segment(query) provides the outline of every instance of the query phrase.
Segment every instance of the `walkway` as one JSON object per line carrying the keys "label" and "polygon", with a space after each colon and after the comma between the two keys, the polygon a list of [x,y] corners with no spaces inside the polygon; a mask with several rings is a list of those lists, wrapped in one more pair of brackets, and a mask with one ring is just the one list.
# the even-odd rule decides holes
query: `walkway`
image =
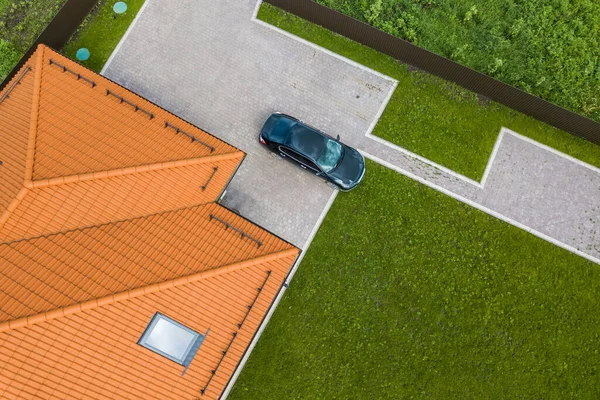
{"label": "walkway", "polygon": [[502,131],[483,183],[474,182],[374,137],[368,135],[396,85],[393,80],[327,52],[254,19],[257,0],[147,0],[143,11],[105,70],[105,75],[247,152],[248,156],[232,183],[223,203],[240,211],[243,215],[297,245],[305,246],[333,192],[320,180],[270,156],[258,145],[256,137],[262,123],[270,113],[277,110],[292,114],[360,149],[366,156],[452,196],[597,262],[600,254],[600,171],[506,130]]}

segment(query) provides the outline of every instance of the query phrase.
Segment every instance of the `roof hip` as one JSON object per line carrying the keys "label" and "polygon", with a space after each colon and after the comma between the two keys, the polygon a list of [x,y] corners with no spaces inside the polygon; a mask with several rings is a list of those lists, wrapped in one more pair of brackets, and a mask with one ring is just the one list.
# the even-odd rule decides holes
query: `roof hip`
{"label": "roof hip", "polygon": [[45,48],[41,46],[41,50],[36,51],[36,61],[33,96],[32,103],[30,127],[28,141],[26,162],[25,169],[25,181],[30,181],[33,175],[33,170],[37,133],[39,114],[40,95],[42,76],[42,65]]}

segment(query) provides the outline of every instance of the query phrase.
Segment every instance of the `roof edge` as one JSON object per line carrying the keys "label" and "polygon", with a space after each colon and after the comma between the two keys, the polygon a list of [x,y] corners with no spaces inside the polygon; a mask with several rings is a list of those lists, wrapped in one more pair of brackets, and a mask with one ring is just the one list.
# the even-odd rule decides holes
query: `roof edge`
{"label": "roof edge", "polygon": [[24,182],[24,186],[29,189],[43,188],[51,186],[80,182],[133,174],[138,173],[176,168],[207,163],[217,162],[239,158],[243,160],[244,154],[242,151],[237,150],[233,152],[229,153],[182,160],[159,163],[103,171],[66,176],[54,178],[38,180],[28,180]]}
{"label": "roof edge", "polygon": [[235,263],[229,265],[179,278],[130,290],[112,295],[79,303],[34,315],[0,323],[0,333],[20,328],[34,325],[58,318],[108,305],[176,287],[254,266],[262,263],[274,261],[291,256],[296,256],[298,252],[298,248],[292,248],[252,259]]}
{"label": "roof edge", "polygon": [[214,134],[180,116],[160,105],[152,101],[133,90],[128,88],[112,79],[104,75],[93,70],[77,61],[71,59],[52,47],[45,44],[39,44],[38,48],[42,47],[65,60],[73,63],[78,67],[87,71],[114,85],[120,89],[132,94],[140,98],[145,102],[165,112],[169,117],[167,121],[181,121],[211,137],[213,139],[225,144],[230,147],[243,152],[235,146]]}

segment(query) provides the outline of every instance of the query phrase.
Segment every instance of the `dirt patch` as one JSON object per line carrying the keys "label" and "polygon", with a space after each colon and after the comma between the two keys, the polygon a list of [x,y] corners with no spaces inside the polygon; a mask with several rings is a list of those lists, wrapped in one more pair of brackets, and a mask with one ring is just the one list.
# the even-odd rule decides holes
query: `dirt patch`
{"label": "dirt patch", "polygon": [[477,94],[478,102],[480,106],[486,107],[490,104],[491,100],[490,98],[480,94]]}
{"label": "dirt patch", "polygon": [[410,72],[422,72],[422,69],[407,63],[400,60],[396,60],[398,63],[399,64],[406,67],[409,73]]}

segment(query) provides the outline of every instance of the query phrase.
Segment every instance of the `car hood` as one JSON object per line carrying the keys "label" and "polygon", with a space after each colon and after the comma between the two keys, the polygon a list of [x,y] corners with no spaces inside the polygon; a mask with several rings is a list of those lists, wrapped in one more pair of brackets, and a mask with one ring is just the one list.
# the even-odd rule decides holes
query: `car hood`
{"label": "car hood", "polygon": [[338,166],[328,174],[332,177],[341,180],[344,186],[353,186],[359,182],[364,172],[365,166],[365,162],[363,157],[359,152],[352,148],[344,146],[345,149],[343,158],[339,166]]}

